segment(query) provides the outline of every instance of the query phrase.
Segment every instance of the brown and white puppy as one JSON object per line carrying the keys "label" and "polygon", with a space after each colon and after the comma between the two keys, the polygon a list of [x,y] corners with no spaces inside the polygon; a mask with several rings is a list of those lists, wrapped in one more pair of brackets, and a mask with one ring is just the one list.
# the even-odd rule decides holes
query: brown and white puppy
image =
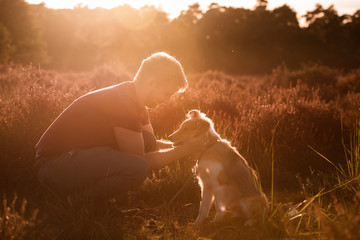
{"label": "brown and white puppy", "polygon": [[201,224],[208,215],[213,202],[215,200],[216,215],[213,221],[218,222],[222,220],[226,212],[230,212],[235,217],[242,217],[246,220],[244,225],[250,226],[259,221],[263,218],[268,205],[268,201],[265,195],[261,190],[257,176],[254,170],[249,166],[247,162],[229,142],[223,139],[214,130],[213,122],[202,113],[197,110],[190,110],[186,119],[181,125],[179,129],[169,136],[169,139],[176,145],[182,144],[190,139],[204,134],[207,141],[207,149],[195,156],[198,160],[197,167],[197,171],[202,197],[200,205],[199,213],[194,223],[196,225]]}

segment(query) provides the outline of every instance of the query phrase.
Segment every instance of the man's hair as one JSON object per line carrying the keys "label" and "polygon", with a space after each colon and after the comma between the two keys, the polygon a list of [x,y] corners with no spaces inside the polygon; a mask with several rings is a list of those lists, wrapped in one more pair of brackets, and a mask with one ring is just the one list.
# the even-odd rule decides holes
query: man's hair
{"label": "man's hair", "polygon": [[184,73],[183,68],[178,60],[168,54],[164,52],[158,52],[143,60],[134,79],[136,81],[143,82],[151,80],[156,82],[156,84],[175,87],[174,88],[178,89],[178,92],[183,92],[187,88],[188,84],[186,77]]}

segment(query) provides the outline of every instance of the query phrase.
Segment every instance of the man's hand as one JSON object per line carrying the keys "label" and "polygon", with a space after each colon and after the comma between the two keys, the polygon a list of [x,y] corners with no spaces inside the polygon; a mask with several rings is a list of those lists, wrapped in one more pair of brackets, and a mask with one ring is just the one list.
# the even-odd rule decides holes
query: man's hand
{"label": "man's hand", "polygon": [[165,140],[161,139],[160,139],[158,140],[157,141],[157,145],[158,149],[166,149],[171,148],[173,147],[173,143],[170,141]]}
{"label": "man's hand", "polygon": [[135,132],[127,129],[115,127],[114,130],[115,135],[120,152],[121,151],[138,155],[144,157],[148,162],[150,167],[154,169],[158,169],[167,165],[173,161],[192,154],[205,150],[208,143],[208,138],[205,134],[194,138],[177,147],[170,148],[166,150],[161,152],[157,151],[145,153],[143,137],[141,132]]}

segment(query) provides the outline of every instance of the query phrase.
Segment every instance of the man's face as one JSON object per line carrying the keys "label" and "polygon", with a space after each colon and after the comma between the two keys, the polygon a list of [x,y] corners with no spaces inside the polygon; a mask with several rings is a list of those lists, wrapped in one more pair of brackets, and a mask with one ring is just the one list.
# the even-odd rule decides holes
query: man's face
{"label": "man's face", "polygon": [[147,107],[153,108],[160,104],[167,102],[174,93],[178,90],[173,87],[165,86],[161,86],[159,87],[153,87],[151,91],[149,92],[147,102]]}

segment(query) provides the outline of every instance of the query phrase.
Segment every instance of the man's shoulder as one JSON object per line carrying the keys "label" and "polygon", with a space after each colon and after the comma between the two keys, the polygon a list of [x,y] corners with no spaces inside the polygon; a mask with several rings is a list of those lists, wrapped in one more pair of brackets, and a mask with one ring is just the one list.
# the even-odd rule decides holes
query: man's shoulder
{"label": "man's shoulder", "polygon": [[86,104],[96,105],[107,104],[113,105],[114,104],[124,104],[137,105],[137,100],[135,88],[132,82],[124,82],[122,83],[103,88],[92,91],[84,95],[76,100],[76,102],[82,102]]}
{"label": "man's shoulder", "polygon": [[133,82],[123,82],[118,84],[109,86],[104,88],[98,89],[95,90],[90,92],[87,94],[85,95],[106,95],[114,93],[114,94],[116,93],[131,94],[131,95],[135,93],[135,89],[134,84]]}

